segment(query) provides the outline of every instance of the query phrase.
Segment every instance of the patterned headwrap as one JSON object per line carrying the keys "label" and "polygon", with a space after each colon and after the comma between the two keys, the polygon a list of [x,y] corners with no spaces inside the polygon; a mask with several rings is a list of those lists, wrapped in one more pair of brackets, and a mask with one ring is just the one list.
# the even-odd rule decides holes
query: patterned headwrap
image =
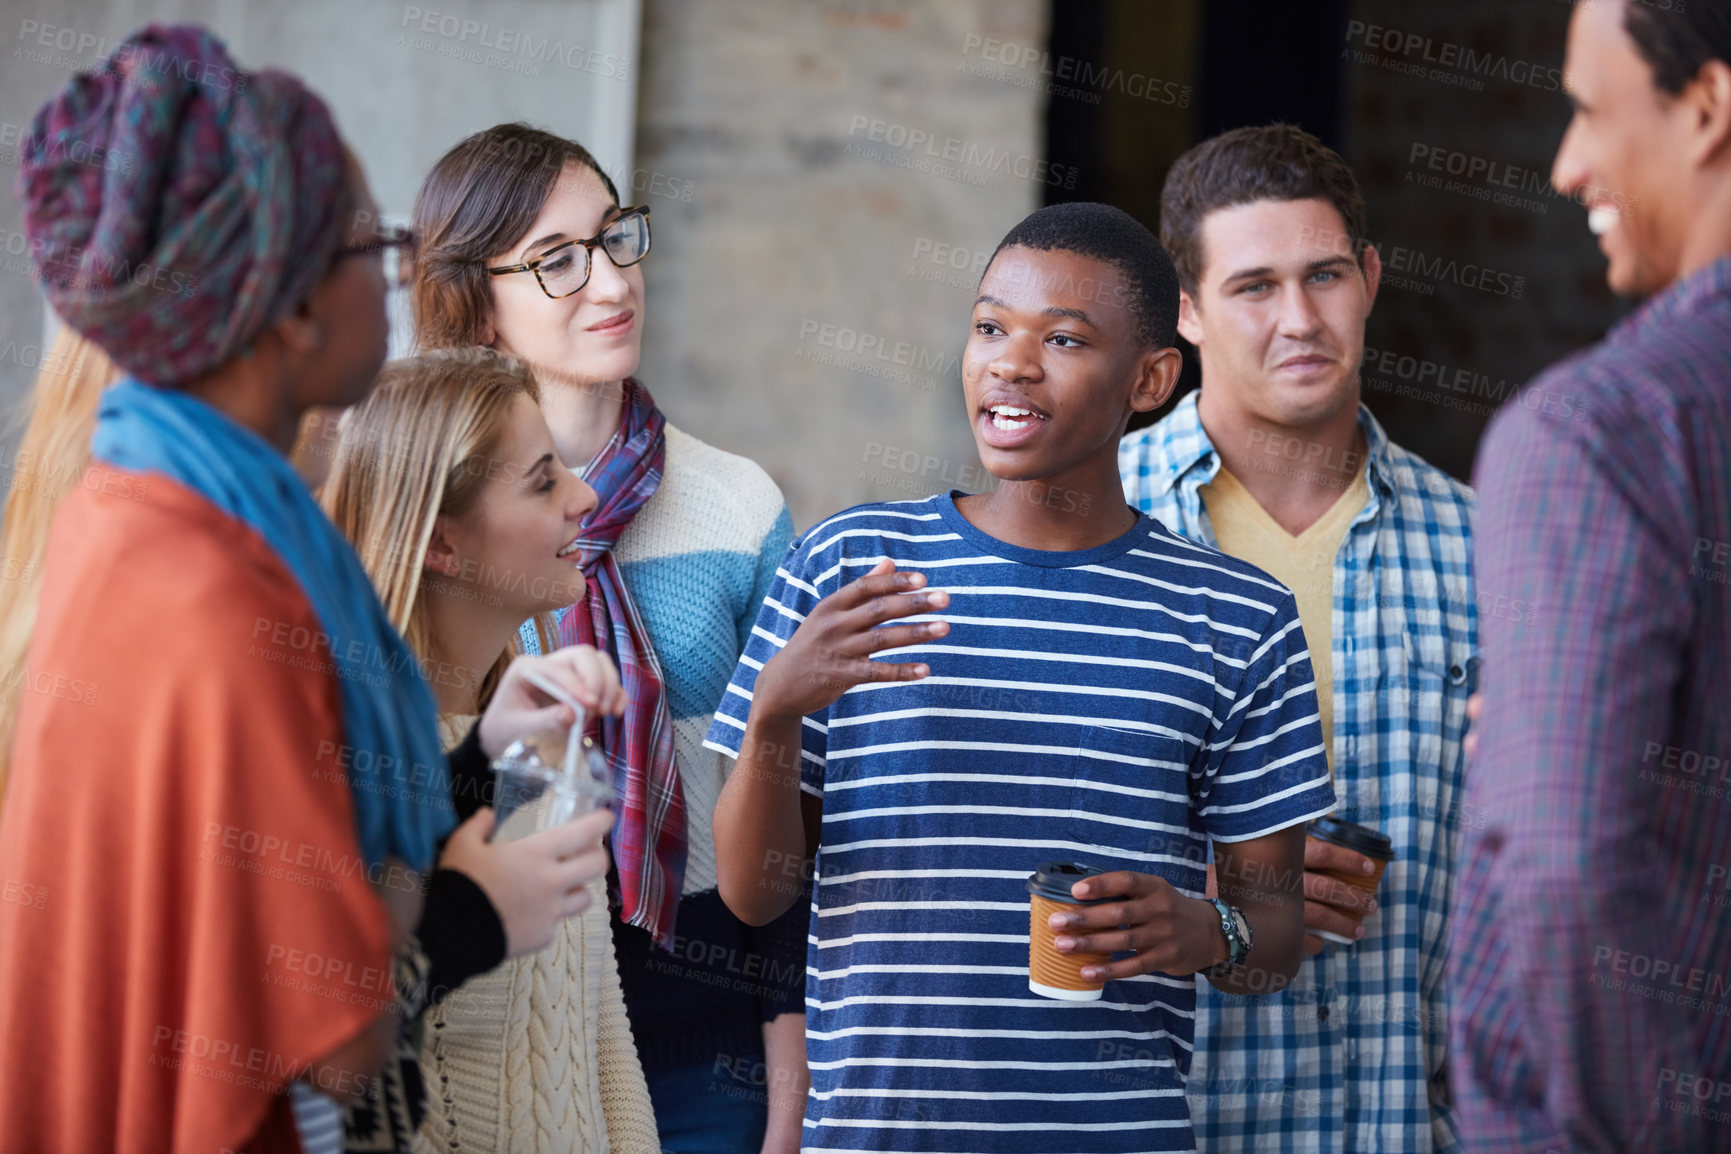
{"label": "patterned headwrap", "polygon": [[347,158],[326,105],[293,76],[273,70],[242,72],[216,37],[198,25],[152,25],[132,35],[95,71],[79,74],[38,112],[20,152],[18,183],[32,259],[54,310],[134,377],[157,386],[180,383],[230,359],[307,297],[329,266],[346,225]]}

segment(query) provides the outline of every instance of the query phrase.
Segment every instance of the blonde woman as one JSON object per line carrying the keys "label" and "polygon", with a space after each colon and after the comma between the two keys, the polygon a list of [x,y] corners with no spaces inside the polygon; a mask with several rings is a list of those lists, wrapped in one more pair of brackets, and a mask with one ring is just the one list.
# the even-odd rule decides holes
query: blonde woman
{"label": "blonde woman", "polygon": [[41,590],[39,578],[51,522],[63,498],[80,480],[90,460],[89,444],[100,394],[121,375],[101,349],[68,327],[62,327],[42,360],[34,387],[17,414],[23,428],[0,530],[0,670],[9,671],[0,681],[0,805],[3,798],[20,698],[30,680],[26,658]]}
{"label": "blonde woman", "polygon": [[[523,622],[583,599],[585,579],[567,560],[579,541],[582,518],[596,507],[595,491],[559,462],[528,369],[511,359],[479,348],[436,352],[388,364],[370,398],[344,416],[323,497],[328,513],[357,549],[393,622],[409,642],[432,683],[447,745],[461,738],[482,708]],[[429,1098],[420,1143],[434,1149],[653,1153],[660,1150],[648,1093],[626,1019],[601,879],[591,882],[592,905],[556,936],[553,946],[467,982],[427,1015],[421,1062]],[[480,807],[485,782],[460,778],[451,783],[459,818]]]}

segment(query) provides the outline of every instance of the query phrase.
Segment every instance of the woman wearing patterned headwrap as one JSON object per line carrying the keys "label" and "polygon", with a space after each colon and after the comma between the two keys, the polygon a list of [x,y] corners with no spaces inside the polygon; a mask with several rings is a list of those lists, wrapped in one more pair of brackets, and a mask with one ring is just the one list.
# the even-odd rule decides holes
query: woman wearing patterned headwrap
{"label": "woman wearing patterned headwrap", "polygon": [[[0,843],[0,1151],[300,1149],[288,1089],[307,1086],[343,1098],[365,1087],[397,1036],[395,946],[418,918],[425,873],[454,819],[431,693],[353,554],[282,458],[307,407],[350,404],[365,395],[385,354],[384,281],[374,205],[322,102],[286,73],[243,73],[204,29],[151,27],[129,39],[99,71],[78,76],[39,112],[22,152],[19,183],[33,259],[54,310],[126,374],[101,395],[89,467],[58,509],[38,575],[43,590],[23,671]],[[487,815],[457,830],[444,854],[471,863],[502,928],[552,925],[588,906],[581,886],[605,869],[600,820],[559,829],[532,874],[488,875]],[[451,757],[469,772],[519,734],[571,720],[525,684],[524,659],[506,670],[486,716]],[[565,649],[539,666],[600,712],[623,706],[615,673],[593,650]],[[101,147],[133,162],[101,169],[71,162],[68,141]]]}

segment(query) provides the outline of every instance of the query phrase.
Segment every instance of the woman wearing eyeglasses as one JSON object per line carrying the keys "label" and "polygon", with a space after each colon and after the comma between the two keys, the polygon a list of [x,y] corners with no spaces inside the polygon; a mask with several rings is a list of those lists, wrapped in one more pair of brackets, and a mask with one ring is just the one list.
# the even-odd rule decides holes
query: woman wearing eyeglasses
{"label": "woman wearing eyeglasses", "polygon": [[[666,1151],[797,1150],[806,1084],[803,1038],[804,907],[772,927],[749,928],[728,913],[717,894],[710,817],[724,777],[723,762],[702,740],[793,530],[779,490],[758,465],[706,444],[668,422],[636,379],[646,314],[641,262],[650,250],[649,209],[622,205],[611,180],[581,145],[523,124],[489,128],[462,141],[438,162],[419,191],[412,220],[421,241],[412,294],[419,347],[483,344],[530,363],[557,451],[599,494],[577,562],[588,578],[588,597],[560,617],[561,642],[588,641],[615,658],[629,694],[626,715],[603,723],[598,737],[612,761],[620,816],[612,836],[614,937],[626,1003]],[[452,1054],[449,1031],[423,1051],[435,1101]],[[447,1019],[461,1011],[463,989],[444,1008]],[[536,984],[519,980],[520,997],[536,998]],[[801,887],[800,870],[789,867],[788,885]]]}

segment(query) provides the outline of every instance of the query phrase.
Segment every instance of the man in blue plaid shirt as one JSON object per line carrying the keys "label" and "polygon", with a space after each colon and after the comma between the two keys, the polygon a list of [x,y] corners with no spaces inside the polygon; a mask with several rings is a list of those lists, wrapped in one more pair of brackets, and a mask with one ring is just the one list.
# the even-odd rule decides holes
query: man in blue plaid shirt
{"label": "man in blue plaid shirt", "polygon": [[[1119,466],[1129,502],[1183,534],[1254,563],[1294,589],[1314,665],[1339,817],[1387,834],[1395,852],[1373,899],[1323,873],[1371,873],[1370,859],[1336,846],[1308,841],[1304,882],[1308,956],[1291,986],[1260,998],[1227,997],[1199,982],[1194,1058],[1188,1088],[1199,1152],[1348,1151],[1418,1152],[1459,1150],[1445,1066],[1448,1009],[1443,972],[1460,828],[1465,704],[1477,677],[1476,603],[1471,585],[1471,490],[1390,441],[1359,398],[1364,326],[1382,273],[1377,253],[1366,241],[1363,197],[1342,158],[1296,127],[1280,125],[1231,131],[1195,147],[1176,162],[1163,189],[1161,238],[1181,275],[1180,331],[1201,354],[1202,386],[1159,423],[1122,439]],[[1499,606],[1511,627],[1520,627],[1520,607]]]}

